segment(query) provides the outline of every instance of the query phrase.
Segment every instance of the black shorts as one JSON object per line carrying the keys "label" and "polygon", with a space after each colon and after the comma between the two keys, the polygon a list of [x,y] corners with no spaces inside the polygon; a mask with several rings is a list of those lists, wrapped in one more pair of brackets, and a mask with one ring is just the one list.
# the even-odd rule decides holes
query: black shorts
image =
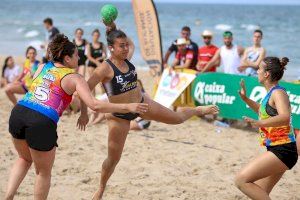
{"label": "black shorts", "polygon": [[271,146],[267,147],[267,150],[275,154],[289,169],[292,169],[297,162],[298,158],[297,147],[295,142],[291,142],[293,143],[283,144],[284,145]]}
{"label": "black shorts", "polygon": [[140,115],[137,113],[113,113],[113,116],[123,119],[130,121],[135,119]]}
{"label": "black shorts", "polygon": [[[137,113],[113,113],[113,116],[123,119],[130,121],[135,119],[140,115]],[[143,103],[144,101],[144,97],[142,97],[142,99],[140,103]]]}
{"label": "black shorts", "polygon": [[17,104],[13,109],[9,121],[9,131],[15,139],[24,139],[27,143],[30,148],[40,151],[48,151],[52,150],[54,146],[57,146],[57,124],[49,118],[42,114],[38,112],[23,106]]}

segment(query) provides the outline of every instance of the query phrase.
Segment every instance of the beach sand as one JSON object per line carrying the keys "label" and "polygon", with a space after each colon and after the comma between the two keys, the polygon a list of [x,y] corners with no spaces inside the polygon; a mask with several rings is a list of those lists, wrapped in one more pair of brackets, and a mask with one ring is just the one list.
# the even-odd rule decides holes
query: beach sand
{"label": "beach sand", "polygon": [[[241,168],[257,155],[266,150],[259,146],[257,132],[231,128],[218,128],[211,124],[199,119],[193,119],[183,124],[174,126],[153,122],[148,130],[139,132],[131,131],[127,138],[122,158],[110,180],[104,198],[106,200],[126,199],[135,200],[166,200],[171,199],[194,200],[198,199],[221,200],[237,200],[248,199],[234,185],[234,176]],[[58,125],[58,133],[59,137],[56,158],[52,173],[52,181],[48,200],[67,200],[71,199],[82,200],[90,199],[98,186],[101,166],[107,152],[107,127],[105,123],[87,128],[86,132],[82,132],[76,129],[77,115],[68,116],[64,114]],[[1,135],[0,146],[0,200],[4,195],[10,169],[17,156],[12,144],[10,135],[8,131],[8,120],[12,106],[8,101],[2,88],[0,92]],[[275,187],[271,195],[271,199],[292,200],[300,200],[300,164],[298,163],[293,169],[287,172]],[[32,167],[20,187],[16,199],[24,200],[33,199],[34,168]],[[153,81],[148,73],[139,70],[139,76],[143,81],[147,90],[151,90]],[[0,63],[4,63],[2,57]],[[20,57],[16,61],[20,63]]]}

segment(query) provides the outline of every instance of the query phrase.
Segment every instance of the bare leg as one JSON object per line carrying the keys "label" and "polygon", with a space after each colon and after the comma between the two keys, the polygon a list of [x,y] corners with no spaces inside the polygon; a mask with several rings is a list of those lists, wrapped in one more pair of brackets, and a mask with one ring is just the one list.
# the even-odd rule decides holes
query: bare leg
{"label": "bare leg", "polygon": [[271,193],[269,192],[271,192],[273,188],[281,178],[284,173],[285,172],[281,173],[280,173],[273,175],[267,177],[259,180],[254,183],[256,184],[269,194]]}
{"label": "bare leg", "polygon": [[298,154],[300,157],[300,134],[299,132],[296,138],[296,141]]}
{"label": "bare leg", "polygon": [[17,150],[19,156],[15,163],[14,164],[11,170],[10,176],[8,182],[7,191],[5,196],[5,200],[12,200],[19,186],[26,175],[32,163],[32,161],[30,153],[29,148],[25,140],[17,139],[13,138],[13,142],[16,150]]}
{"label": "bare leg", "polygon": [[36,175],[34,191],[34,200],[46,200],[49,192],[51,180],[51,172],[55,157],[56,146],[52,150],[48,151],[38,151],[30,148],[31,155],[36,169]]}
{"label": "bare leg", "polygon": [[16,105],[17,101],[17,97],[16,99],[15,94],[24,94],[26,93],[22,86],[23,85],[19,82],[15,82],[17,83],[11,83],[6,86],[5,91],[7,96],[11,102],[15,105]]}
{"label": "bare leg", "polygon": [[100,200],[102,197],[108,180],[114,171],[115,168],[120,159],[129,129],[130,123],[130,121],[125,120],[114,117],[110,114],[108,114],[107,117],[108,125],[109,129],[108,148],[108,155],[106,159],[104,161],[102,165],[102,170],[101,175],[100,186],[98,190],[96,192],[93,197],[93,200]]}
{"label": "bare leg", "polygon": [[190,107],[185,107],[181,108],[178,112],[175,112],[150,99],[151,98],[144,97],[145,99],[145,103],[149,103],[149,108],[148,112],[143,115],[140,116],[145,119],[158,121],[161,122],[168,124],[178,124],[182,123],[187,120],[193,116],[202,116],[208,114],[214,114],[218,113],[218,108],[215,106],[199,106],[194,108]]}
{"label": "bare leg", "polygon": [[240,171],[238,175],[236,176],[235,183],[238,188],[251,199],[260,200],[270,200],[269,193],[285,171],[288,169],[286,165],[279,160],[273,153],[268,151],[263,154],[259,156]]}

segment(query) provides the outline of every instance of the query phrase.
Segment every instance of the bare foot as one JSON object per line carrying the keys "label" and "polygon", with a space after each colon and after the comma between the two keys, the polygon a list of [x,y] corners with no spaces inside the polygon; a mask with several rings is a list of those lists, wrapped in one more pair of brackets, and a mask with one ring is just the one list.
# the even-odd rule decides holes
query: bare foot
{"label": "bare foot", "polygon": [[210,114],[215,115],[219,113],[219,109],[218,106],[214,105],[210,105],[206,106],[199,106],[196,108],[198,112],[198,116],[202,116]]}

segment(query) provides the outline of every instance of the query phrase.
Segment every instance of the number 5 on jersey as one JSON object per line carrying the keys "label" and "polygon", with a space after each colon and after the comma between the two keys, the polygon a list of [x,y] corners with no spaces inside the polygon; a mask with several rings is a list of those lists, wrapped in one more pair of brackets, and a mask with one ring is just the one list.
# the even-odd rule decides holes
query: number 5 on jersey
{"label": "number 5 on jersey", "polygon": [[41,101],[45,101],[49,99],[49,95],[50,89],[48,88],[43,87],[39,86],[38,86],[35,91],[34,94],[35,98]]}

